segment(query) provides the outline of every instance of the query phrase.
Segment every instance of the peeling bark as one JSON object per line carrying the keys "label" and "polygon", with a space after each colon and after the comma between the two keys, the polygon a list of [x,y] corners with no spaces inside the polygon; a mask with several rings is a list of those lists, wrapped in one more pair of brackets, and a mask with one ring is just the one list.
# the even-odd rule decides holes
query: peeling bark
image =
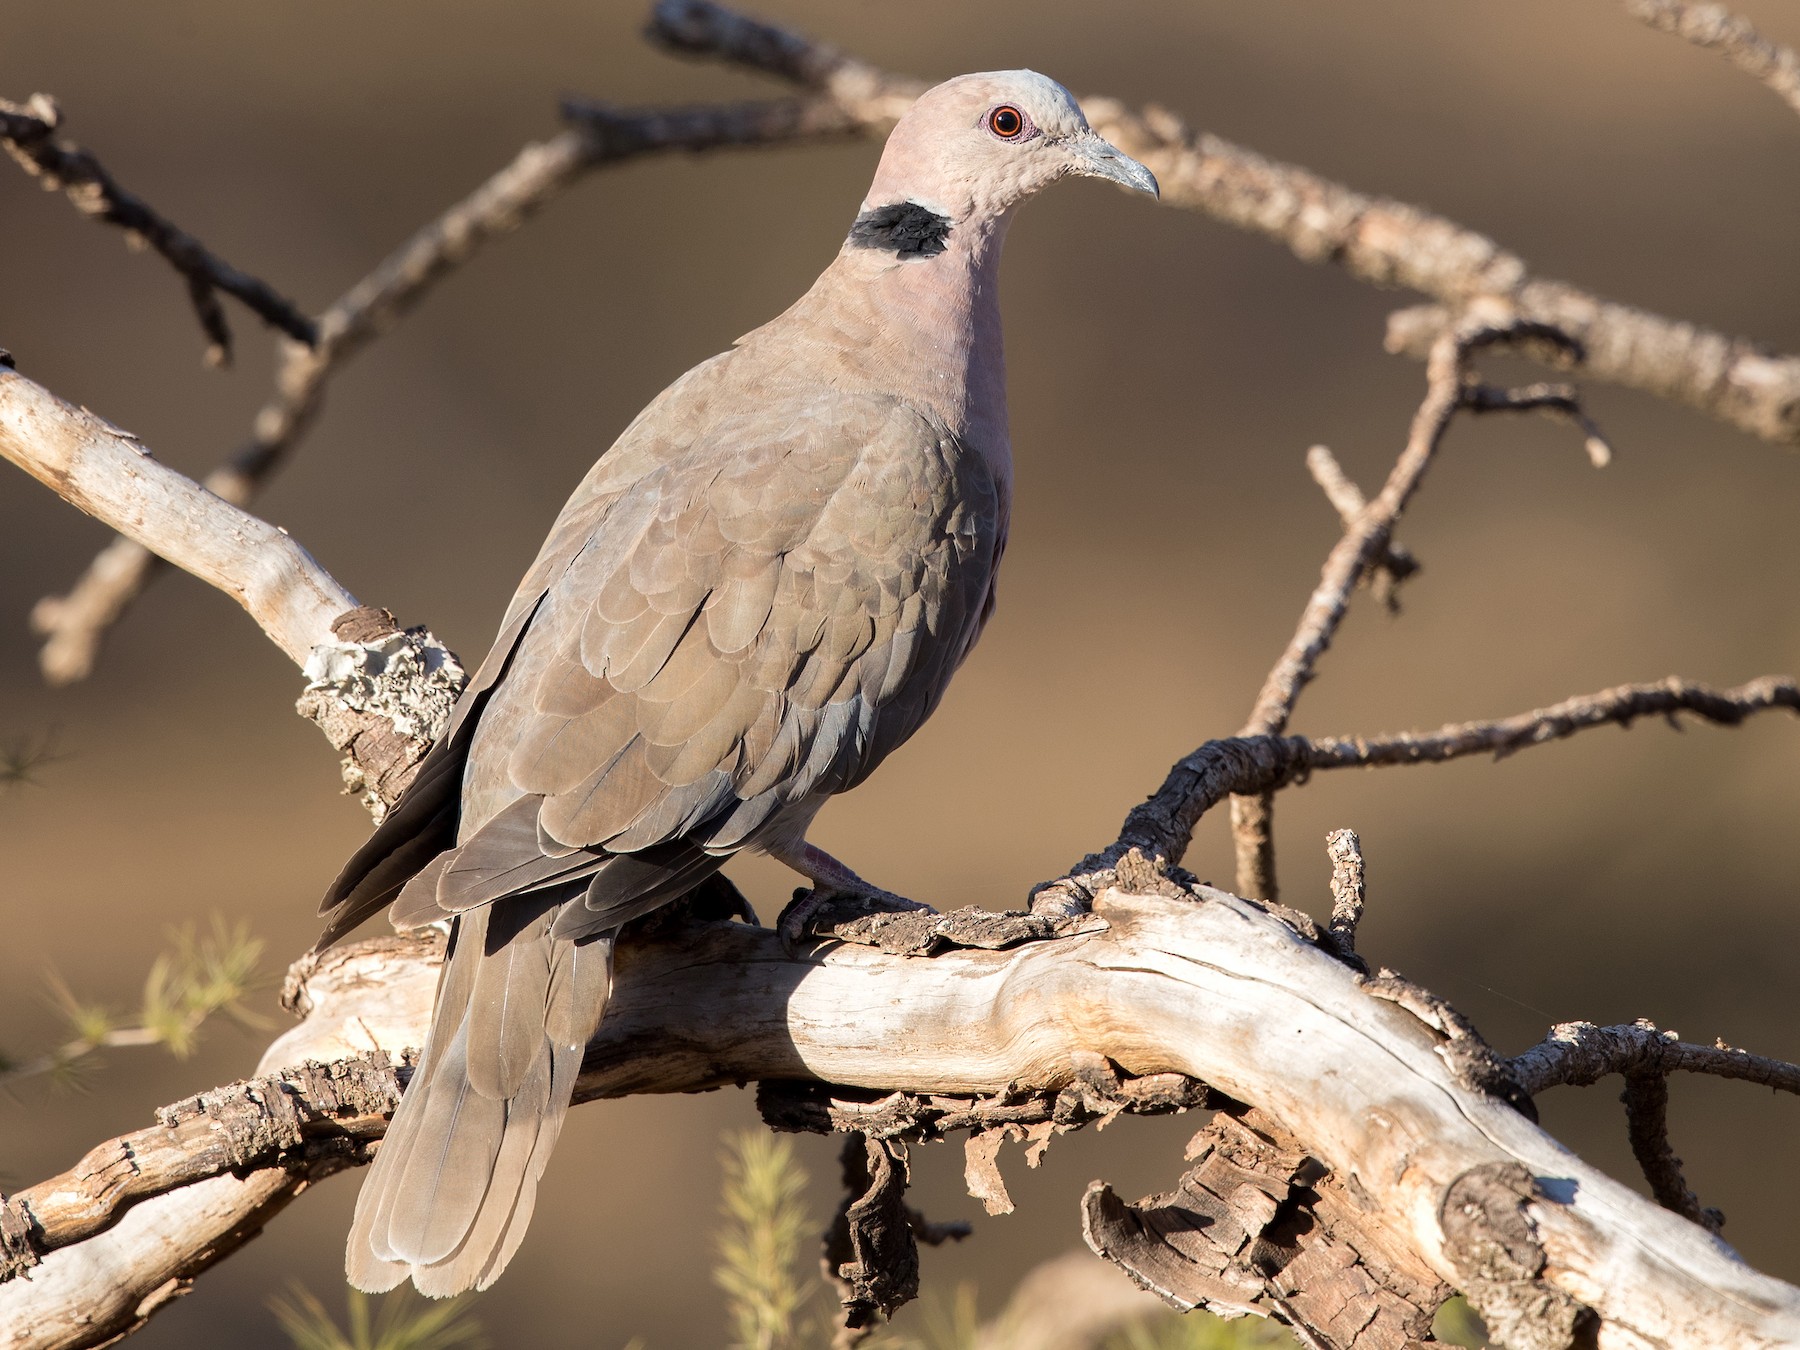
{"label": "peeling bark", "polygon": [[1083,1235],[1091,1248],[1126,1271],[1144,1288],[1180,1310],[1205,1309],[1221,1316],[1271,1316],[1304,1329],[1322,1344],[1349,1350],[1403,1350],[1426,1342],[1436,1309],[1453,1291],[1424,1261],[1392,1237],[1370,1205],[1275,1123],[1239,1104],[1221,1113],[1189,1143],[1188,1154],[1196,1163],[1172,1191],[1128,1206],[1100,1181],[1092,1184],[1083,1200]]}

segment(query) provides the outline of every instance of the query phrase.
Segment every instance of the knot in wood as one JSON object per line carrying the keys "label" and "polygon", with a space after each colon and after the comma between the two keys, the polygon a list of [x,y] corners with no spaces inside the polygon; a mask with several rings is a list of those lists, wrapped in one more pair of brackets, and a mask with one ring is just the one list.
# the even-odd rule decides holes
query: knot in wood
{"label": "knot in wood", "polygon": [[446,724],[468,677],[457,657],[423,627],[396,629],[391,614],[367,608],[346,612],[333,627],[343,641],[314,646],[304,669],[308,682],[296,706],[300,714],[317,723],[336,749],[344,753],[343,775],[347,791],[359,797],[379,822],[412,778],[427,749]]}
{"label": "knot in wood", "polygon": [[1439,1213],[1446,1254],[1463,1275],[1462,1288],[1487,1325],[1494,1341],[1517,1350],[1562,1350],[1590,1345],[1598,1325],[1594,1312],[1542,1278],[1548,1261],[1528,1206],[1550,1202],[1529,1170],[1519,1163],[1491,1163],[1464,1171],[1446,1189]]}

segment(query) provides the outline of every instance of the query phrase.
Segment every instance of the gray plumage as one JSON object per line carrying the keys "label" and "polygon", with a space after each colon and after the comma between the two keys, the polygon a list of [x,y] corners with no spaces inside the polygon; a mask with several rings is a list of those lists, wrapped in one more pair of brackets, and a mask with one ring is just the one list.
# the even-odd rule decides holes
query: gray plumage
{"label": "gray plumage", "polygon": [[1148,173],[1094,136],[1062,86],[1026,71],[956,79],[926,94],[893,132],[857,228],[815,286],[791,310],[678,380],[643,411],[576,489],[511,603],[497,639],[411,789],[326,895],[327,944],[388,904],[400,928],[453,918],[452,940],[424,1053],[360,1196],[346,1262],[352,1284],[379,1291],[410,1277],[432,1296],[488,1285],[515,1251],[609,988],[613,936],[621,925],[691,890],[741,849],[763,849],[814,878],[816,891],[875,890],[803,840],[826,798],[854,786],[928,717],[991,612],[1011,490],[995,270],[1012,208],[1053,178],[1082,171],[1154,191]]}

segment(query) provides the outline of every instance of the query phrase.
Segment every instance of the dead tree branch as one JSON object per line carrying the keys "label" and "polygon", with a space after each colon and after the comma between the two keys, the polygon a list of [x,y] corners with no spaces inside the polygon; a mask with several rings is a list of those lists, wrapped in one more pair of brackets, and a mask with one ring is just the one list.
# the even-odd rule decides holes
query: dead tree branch
{"label": "dead tree branch", "polygon": [[54,100],[37,93],[24,106],[0,100],[0,140],[12,157],[48,190],[61,190],[85,216],[124,229],[128,240],[154,248],[186,281],[189,297],[208,342],[206,361],[214,366],[230,363],[232,335],[216,292],[233,295],[271,326],[299,343],[312,344],[317,338],[316,324],[265,282],[224,262],[197,240],[120,186],[89,151],[55,136],[62,116]]}
{"label": "dead tree branch", "polygon": [[1667,1076],[1653,1071],[1636,1071],[1627,1074],[1621,1099],[1626,1108],[1628,1136],[1631,1148],[1659,1204],[1716,1234],[1722,1229],[1726,1217],[1720,1210],[1703,1206],[1687,1183],[1680,1158],[1674,1152],[1669,1139],[1667,1114],[1669,1095]]}
{"label": "dead tree branch", "polygon": [[467,678],[454,656],[422,628],[402,631],[386,611],[365,609],[289,535],[221,499],[155,459],[143,442],[85,410],[75,408],[14,371],[0,368],[0,456],[13,462],[73,505],[235,599],[310,679],[300,707],[346,757],[345,778],[379,818],[404,789]]}
{"label": "dead tree branch", "polygon": [[[775,144],[845,135],[856,129],[834,103],[815,98],[662,110],[616,110],[576,104],[565,110],[571,127],[557,136],[526,146],[505,167],[406,241],[322,313],[311,345],[287,344],[282,348],[273,397],[256,415],[250,439],[202,482],[205,489],[233,505],[247,505],[278,469],[320,413],[327,384],[352,357],[391,328],[435,286],[493,240],[514,230],[587,171],[649,154]],[[123,537],[104,548],[66,595],[44,597],[32,611],[33,629],[46,639],[39,658],[44,675],[54,685],[79,681],[92,672],[107,634],[161,569],[156,552]]]}
{"label": "dead tree branch", "polygon": [[[622,948],[613,1006],[587,1060],[583,1096],[690,1090],[742,1081],[825,1082],[833,1096],[875,1102],[890,1093],[984,1097],[1081,1085],[1083,1064],[1109,1063],[1126,1075],[1180,1074],[1257,1105],[1356,1197],[1365,1217],[1498,1320],[1509,1305],[1534,1296],[1594,1317],[1610,1335],[1676,1346],[1773,1345],[1800,1336],[1800,1291],[1750,1271],[1711,1237],[1587,1167],[1509,1107],[1467,1084],[1435,1048],[1440,1037],[1397,1003],[1370,995],[1359,975],[1253,904],[1203,887],[1176,896],[1102,891],[1094,910],[1104,929],[1001,951],[957,950],[923,961],[844,944],[788,960],[773,932],[725,922],[695,923]],[[72,1314],[71,1290],[90,1290],[101,1268],[117,1288],[122,1327],[164,1270],[208,1248],[222,1226],[254,1228],[322,1163],[308,1129],[345,1136],[329,1165],[354,1163],[374,1122],[357,1107],[342,1117],[308,1095],[308,1107],[251,1086],[210,1095],[205,1111],[226,1139],[264,1140],[270,1115],[301,1121],[301,1138],[229,1171],[228,1146],[212,1153],[218,1174],[114,1210],[104,1231],[53,1251],[32,1246],[35,1210],[10,1201],[10,1231],[24,1233],[29,1277],[0,1282],[0,1326],[19,1329],[8,1350],[95,1345],[112,1333]],[[293,992],[306,1020],[270,1047],[259,1073],[383,1052],[396,1060],[424,1034],[436,974],[429,945],[387,938],[335,951],[300,972]],[[1535,1268],[1494,1267],[1489,1254],[1497,1241],[1534,1256]],[[302,1095],[318,1090],[301,1073],[280,1079]]]}
{"label": "dead tree branch", "polygon": [[1626,9],[1634,17],[1657,30],[1676,35],[1695,45],[1720,51],[1732,64],[1765,84],[1794,111],[1800,114],[1800,57],[1790,48],[1766,40],[1751,24],[1717,4],[1690,4],[1677,0],[1627,0]]}
{"label": "dead tree branch", "polygon": [[1356,931],[1361,921],[1365,905],[1365,866],[1359,838],[1354,830],[1342,829],[1333,832],[1327,839],[1327,854],[1333,865],[1331,884],[1333,902],[1327,931],[1342,951],[1354,952]]}
{"label": "dead tree branch", "polygon": [[143,442],[87,411],[73,407],[16,372],[0,368],[0,453],[79,509],[113,527],[235,599],[288,657],[303,665],[315,646],[332,640],[331,622],[359,604],[297,542],[280,530],[227,503],[155,460]]}
{"label": "dead tree branch", "polygon": [[1752,1054],[1717,1041],[1712,1047],[1682,1041],[1672,1032],[1659,1030],[1653,1022],[1641,1020],[1631,1024],[1602,1027],[1586,1022],[1563,1023],[1553,1027],[1543,1042],[1508,1061],[1509,1070],[1529,1095],[1534,1095],[1556,1086],[1588,1086],[1611,1074],[1690,1072],[1752,1083],[1788,1093],[1800,1094],[1800,1066]]}

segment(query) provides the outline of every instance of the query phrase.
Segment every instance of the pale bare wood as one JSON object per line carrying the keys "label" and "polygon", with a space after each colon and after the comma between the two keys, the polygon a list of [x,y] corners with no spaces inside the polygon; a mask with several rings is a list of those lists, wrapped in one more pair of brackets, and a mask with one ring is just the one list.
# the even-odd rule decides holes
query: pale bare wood
{"label": "pale bare wood", "polygon": [[72,406],[15,371],[0,369],[0,453],[67,501],[229,595],[243,607],[277,646],[298,664],[304,664],[315,646],[333,642],[332,621],[360,604],[289,535],[209,493],[183,475],[157,462],[142,441],[87,411]]}
{"label": "pale bare wood", "polygon": [[[1190,898],[1103,891],[1095,907],[1107,928],[999,952],[957,951],[922,961],[840,944],[803,960],[786,960],[773,933],[736,924],[702,924],[675,939],[626,947],[608,1021],[589,1053],[583,1096],[683,1091],[759,1079],[812,1079],[876,1091],[996,1093],[1010,1086],[1070,1083],[1083,1056],[1102,1055],[1129,1073],[1182,1073],[1260,1106],[1370,1203],[1390,1230],[1453,1286],[1481,1291],[1485,1276],[1466,1229],[1484,1216],[1446,1203],[1489,1176],[1539,1177],[1524,1213],[1547,1261],[1542,1285],[1595,1311],[1601,1346],[1776,1346],[1800,1339],[1800,1290],[1752,1271],[1712,1236],[1592,1169],[1510,1107],[1461,1082],[1439,1035],[1398,1004],[1365,991],[1361,977],[1255,905],[1202,887]],[[48,1254],[29,1277],[0,1284],[0,1321],[16,1349],[97,1343],[67,1321],[74,1289],[92,1289],[100,1262],[113,1286],[146,1297],[217,1239],[220,1223],[248,1224],[291,1195],[290,1175],[279,1167],[208,1181],[138,1203],[106,1234]],[[381,1049],[396,1055],[422,1038],[436,969],[428,957],[394,941],[332,955],[305,980],[308,1019],[271,1046],[262,1068]]]}
{"label": "pale bare wood", "polygon": [[1691,4],[1678,0],[1626,0],[1626,10],[1634,17],[1656,29],[1679,36],[1692,44],[1716,50],[1740,69],[1763,83],[1794,111],[1800,114],[1800,56],[1791,48],[1768,40],[1746,21],[1721,5],[1709,3]]}

